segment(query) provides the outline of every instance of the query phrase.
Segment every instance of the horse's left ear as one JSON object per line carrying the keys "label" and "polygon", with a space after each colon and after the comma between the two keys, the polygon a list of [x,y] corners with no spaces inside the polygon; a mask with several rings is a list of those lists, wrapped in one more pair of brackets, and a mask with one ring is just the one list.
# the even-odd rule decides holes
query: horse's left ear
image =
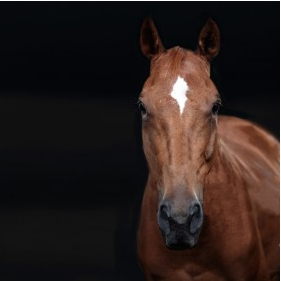
{"label": "horse's left ear", "polygon": [[217,56],[219,52],[220,46],[220,34],[219,29],[217,25],[213,20],[209,18],[204,26],[201,31],[199,37],[197,52],[202,56],[209,62]]}

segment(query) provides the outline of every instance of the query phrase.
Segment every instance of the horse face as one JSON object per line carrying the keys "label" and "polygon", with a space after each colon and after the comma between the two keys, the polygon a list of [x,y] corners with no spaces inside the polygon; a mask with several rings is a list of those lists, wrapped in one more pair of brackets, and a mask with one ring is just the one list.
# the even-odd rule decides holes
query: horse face
{"label": "horse face", "polygon": [[[215,46],[200,45],[200,41],[213,42],[205,37],[214,35],[210,31],[210,23],[201,31],[197,53],[182,49],[178,47],[165,51],[152,22],[148,19],[143,25],[141,41],[143,51],[151,60],[151,74],[145,83],[139,99],[139,105],[143,119],[142,131],[144,151],[148,162],[151,177],[156,182],[158,197],[158,224],[163,235],[166,246],[172,249],[181,249],[190,248],[196,245],[203,222],[203,193],[204,181],[212,166],[212,162],[216,149],[217,112],[220,101],[217,90],[210,78],[209,61],[215,53]],[[206,36],[204,29],[208,31]]]}

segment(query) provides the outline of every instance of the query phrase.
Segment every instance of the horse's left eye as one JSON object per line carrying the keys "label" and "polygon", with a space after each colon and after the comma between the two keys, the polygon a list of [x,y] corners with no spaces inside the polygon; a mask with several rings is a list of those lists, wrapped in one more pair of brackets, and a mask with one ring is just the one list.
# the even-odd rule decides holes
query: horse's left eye
{"label": "horse's left eye", "polygon": [[213,115],[217,115],[220,107],[221,105],[222,104],[218,101],[219,102],[214,103],[212,109],[212,113]]}

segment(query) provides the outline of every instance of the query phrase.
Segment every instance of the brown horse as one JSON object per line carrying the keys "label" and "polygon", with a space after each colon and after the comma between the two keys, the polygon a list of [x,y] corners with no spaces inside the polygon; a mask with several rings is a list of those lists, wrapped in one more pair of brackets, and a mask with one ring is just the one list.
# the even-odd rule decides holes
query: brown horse
{"label": "brown horse", "polygon": [[217,113],[221,102],[219,94],[210,77],[210,61],[219,53],[220,37],[217,25],[210,18],[200,33],[198,47],[195,52],[177,47],[165,51],[152,20],[147,18],[143,24],[141,32],[141,50],[151,61],[151,71],[139,98],[139,106],[142,116],[142,131],[144,151],[148,162],[149,174],[143,200],[138,235],[138,254],[141,265],[147,280],[204,280],[208,281],[215,280],[277,280],[279,276],[279,143],[275,138],[254,124],[235,117],[218,117]]}

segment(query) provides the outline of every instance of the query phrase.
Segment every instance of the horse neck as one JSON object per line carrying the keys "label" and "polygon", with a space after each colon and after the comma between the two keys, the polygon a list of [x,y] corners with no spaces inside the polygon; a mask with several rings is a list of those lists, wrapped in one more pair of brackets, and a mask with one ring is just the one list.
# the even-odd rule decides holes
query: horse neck
{"label": "horse neck", "polygon": [[211,202],[220,202],[221,205],[226,204],[231,208],[236,206],[237,207],[239,206],[244,209],[247,208],[251,208],[247,191],[243,175],[243,170],[237,157],[233,151],[227,146],[223,140],[218,137],[217,142],[217,147],[215,156],[213,166],[209,174],[206,179],[204,190],[204,206],[206,202],[210,202],[211,207],[214,204]]}

